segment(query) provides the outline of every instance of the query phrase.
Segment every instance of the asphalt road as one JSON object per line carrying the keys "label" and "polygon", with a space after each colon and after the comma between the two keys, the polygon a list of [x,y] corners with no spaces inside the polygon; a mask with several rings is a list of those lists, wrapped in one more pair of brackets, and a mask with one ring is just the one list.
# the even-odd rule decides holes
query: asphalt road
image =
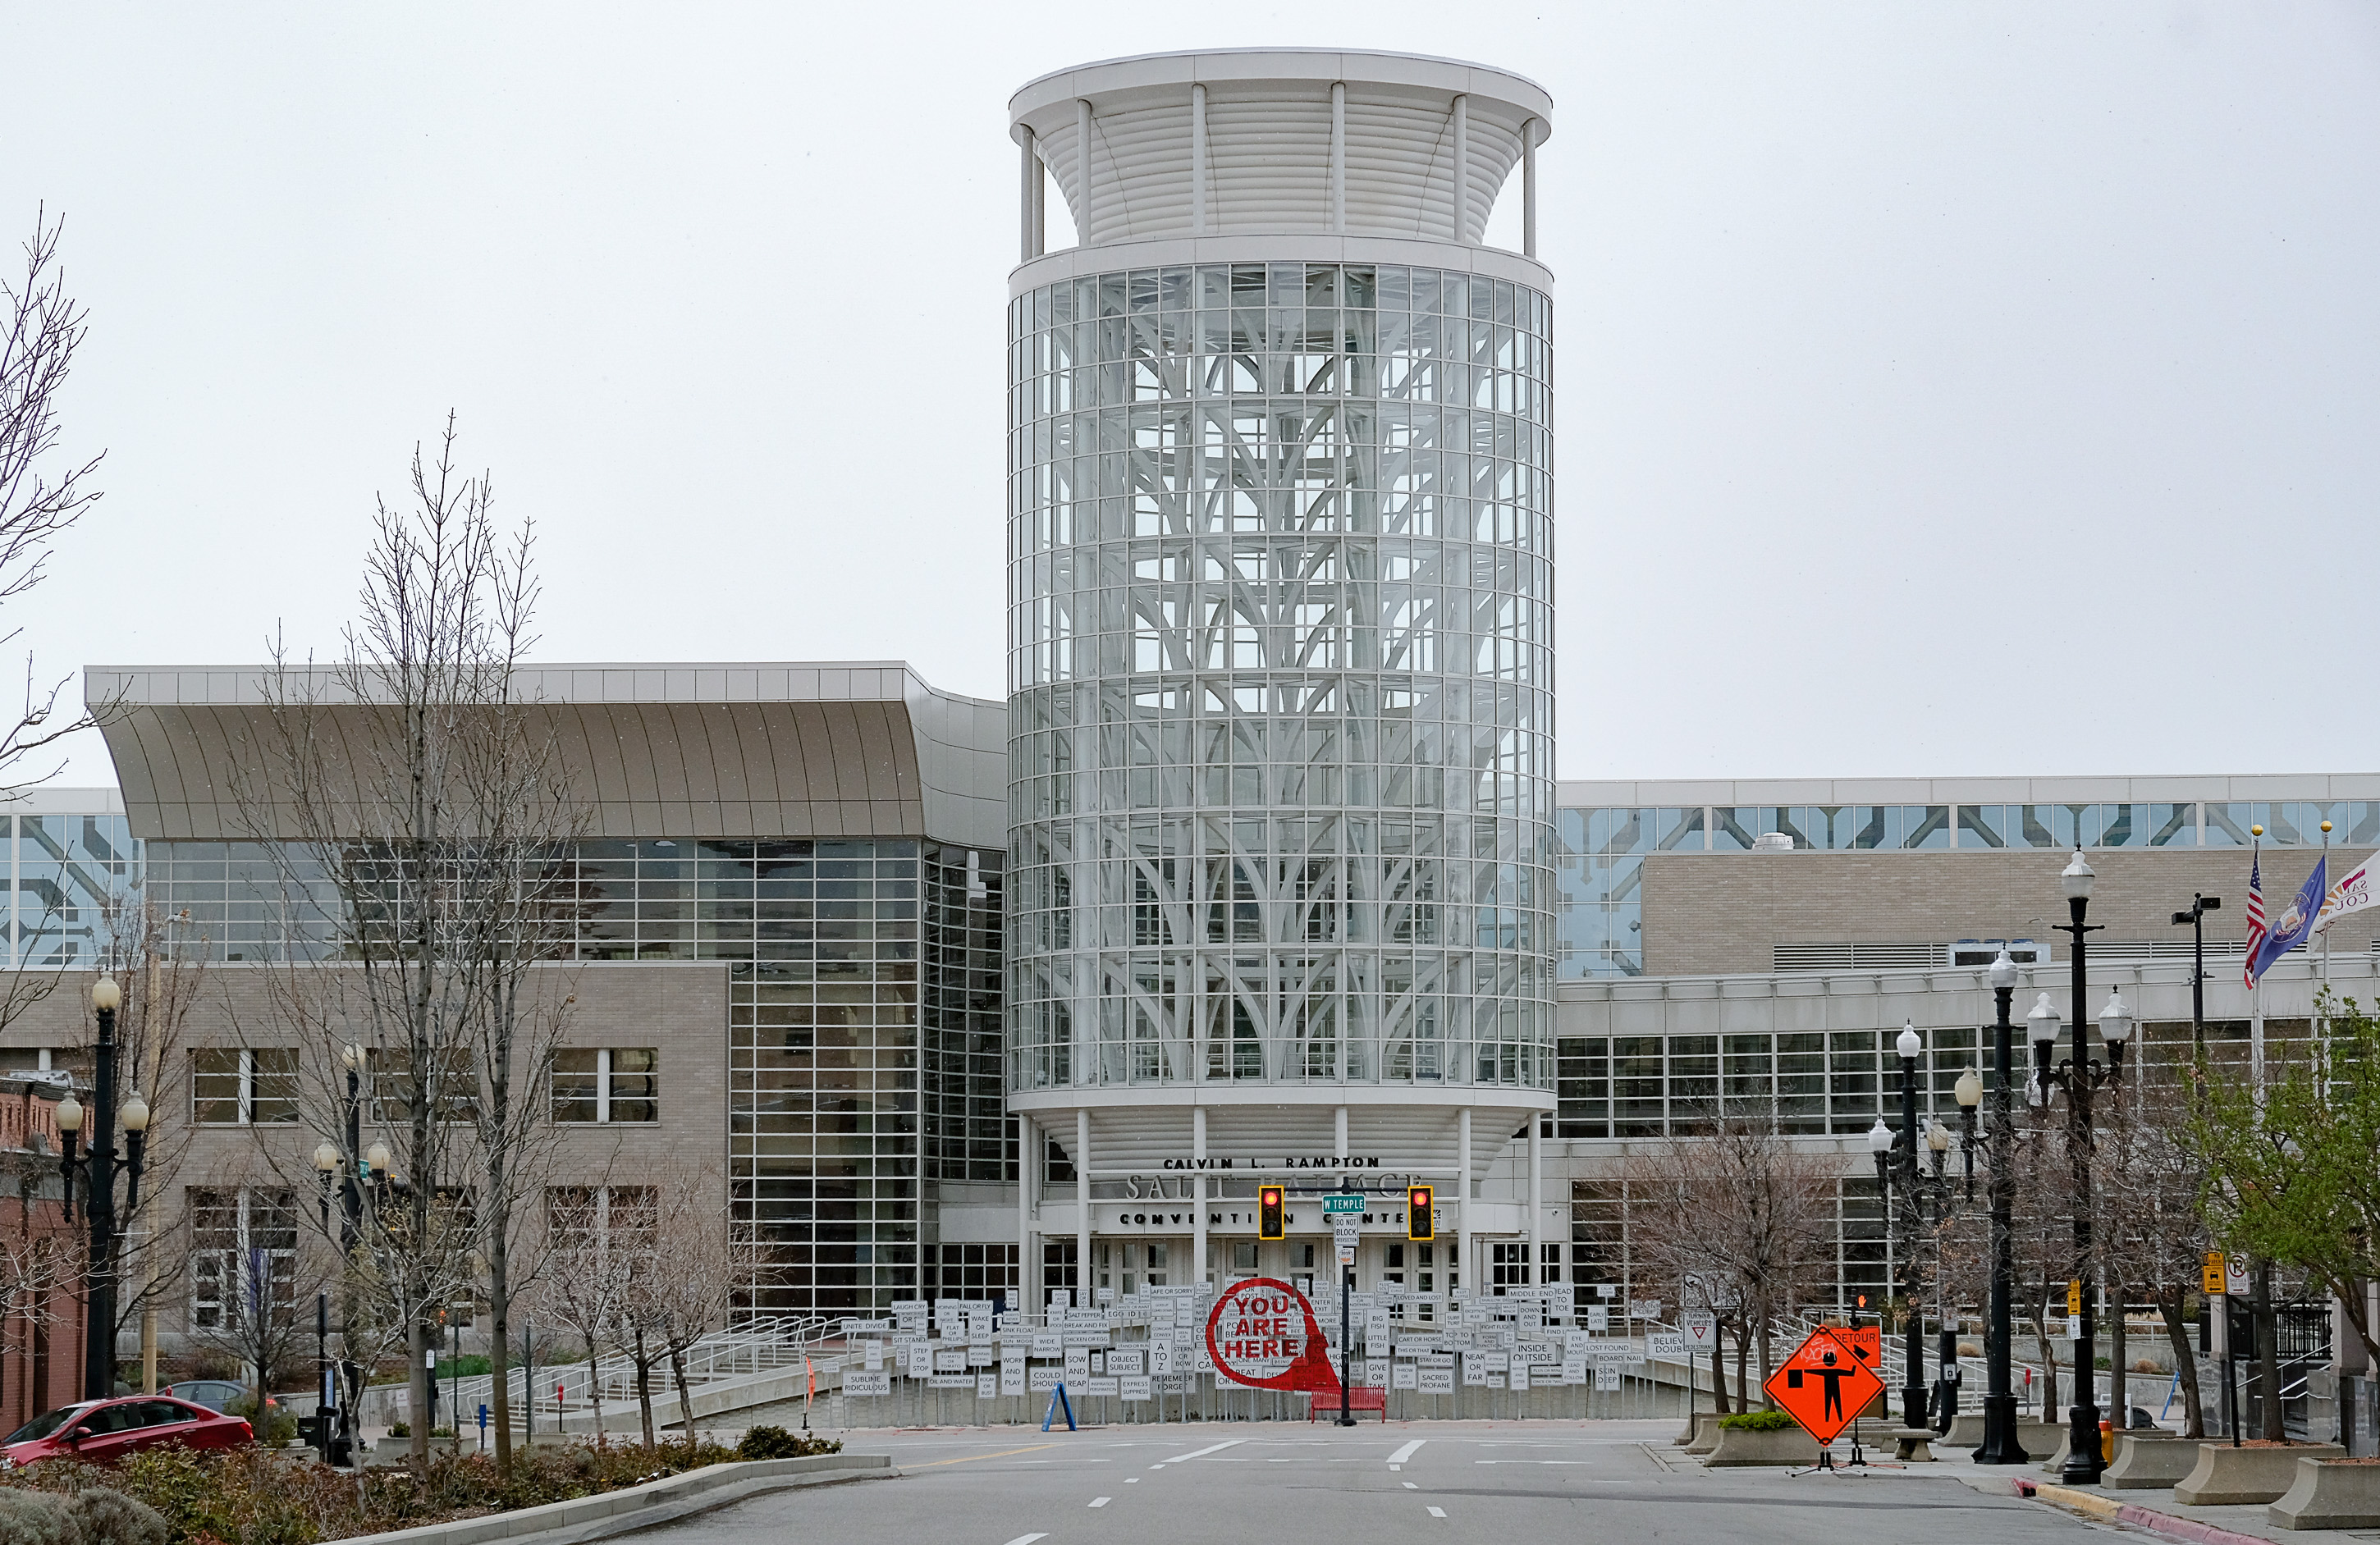
{"label": "asphalt road", "polygon": [[2077,1541],[2091,1526],[2041,1503],[1982,1492],[1962,1481],[1963,1465],[1791,1478],[1779,1471],[1706,1471],[1670,1445],[1679,1423],[1668,1422],[1366,1424],[1351,1430],[1276,1422],[1120,1427],[1044,1434],[1033,1429],[859,1432],[845,1440],[851,1452],[889,1453],[905,1474],[899,1479],[836,1485],[766,1496],[635,1537],[640,1540],[822,1545],[880,1540],[943,1545],[1065,1545],[1092,1540],[1140,1545],[1200,1545],[1211,1541],[1293,1541],[1300,1545],[1387,1545],[1429,1541],[1752,1542],[1766,1545],[1908,1545],[1908,1541],[1966,1539],[2003,1545]]}

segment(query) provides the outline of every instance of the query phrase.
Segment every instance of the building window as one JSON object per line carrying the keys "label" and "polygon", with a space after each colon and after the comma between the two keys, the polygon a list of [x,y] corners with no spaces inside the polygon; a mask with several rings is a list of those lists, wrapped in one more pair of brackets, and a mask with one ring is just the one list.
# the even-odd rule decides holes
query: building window
{"label": "building window", "polygon": [[552,1087],[552,1117],[557,1123],[587,1124],[653,1123],[658,1120],[658,1053],[656,1048],[569,1048],[554,1052]]}
{"label": "building window", "polygon": [[293,1048],[196,1048],[192,1052],[192,1121],[203,1125],[263,1125],[294,1123],[297,1119],[296,1084],[298,1053]]}
{"label": "building window", "polygon": [[1013,1308],[1020,1303],[1018,1281],[1019,1247],[1015,1244],[943,1243],[940,1248],[939,1296],[969,1300],[997,1299]]}
{"label": "building window", "polygon": [[[410,1052],[407,1047],[367,1047],[370,1120],[380,1126],[406,1126],[418,1098]],[[465,1123],[476,1120],[479,1107],[479,1087],[473,1056],[468,1046],[448,1046],[435,1049],[431,1087],[425,1092],[437,1108],[442,1122]]]}
{"label": "building window", "polygon": [[1491,1246],[1491,1292],[1500,1297],[1512,1288],[1529,1285],[1528,1245],[1525,1240],[1510,1243],[1496,1243]]}
{"label": "building window", "polygon": [[654,1249],[658,1225],[657,1193],[653,1188],[642,1186],[553,1187],[548,1189],[548,1233],[556,1241],[568,1241],[567,1249],[592,1252],[597,1260],[609,1260],[615,1251],[642,1256]]}
{"label": "building window", "polygon": [[293,1311],[298,1220],[294,1192],[285,1188],[245,1188],[237,1189],[190,1189],[186,1199],[191,1225],[191,1328],[200,1331],[236,1331],[244,1316],[261,1305],[281,1315]]}

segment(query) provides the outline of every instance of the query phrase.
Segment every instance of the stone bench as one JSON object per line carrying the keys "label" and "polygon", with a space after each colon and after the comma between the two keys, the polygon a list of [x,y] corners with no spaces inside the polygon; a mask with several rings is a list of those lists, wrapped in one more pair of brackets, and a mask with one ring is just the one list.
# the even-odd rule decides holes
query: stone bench
{"label": "stone bench", "polygon": [[2228,1442],[2206,1442],[2198,1444],[2198,1461],[2173,1492],[2176,1501],[2186,1505],[2237,1505],[2276,1503],[2293,1488],[2300,1459],[2344,1457],[2344,1451],[2335,1444],[2246,1445],[2235,1448]]}
{"label": "stone bench", "polygon": [[1892,1430],[1891,1436],[1895,1445],[1896,1460],[1908,1463],[1928,1463],[1936,1462],[1929,1444],[1939,1436],[1929,1428],[1902,1428]]}

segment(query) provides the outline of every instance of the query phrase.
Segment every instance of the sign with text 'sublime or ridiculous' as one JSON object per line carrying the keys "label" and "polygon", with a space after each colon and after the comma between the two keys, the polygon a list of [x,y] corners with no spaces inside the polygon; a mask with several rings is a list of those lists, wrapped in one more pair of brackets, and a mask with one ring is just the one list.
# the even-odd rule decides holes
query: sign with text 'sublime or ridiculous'
{"label": "sign with text 'sublime or ridiculous'", "polygon": [[1294,1287],[1279,1280],[1257,1277],[1238,1281],[1220,1295],[1208,1321],[1207,1344],[1218,1375],[1248,1387],[1335,1392],[1341,1387],[1329,1356],[1322,1329],[1309,1300]]}

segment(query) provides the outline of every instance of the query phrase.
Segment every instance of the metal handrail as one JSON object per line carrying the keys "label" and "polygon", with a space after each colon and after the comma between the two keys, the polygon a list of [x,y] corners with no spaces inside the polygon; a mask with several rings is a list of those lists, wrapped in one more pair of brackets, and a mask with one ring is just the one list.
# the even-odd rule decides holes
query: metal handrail
{"label": "metal handrail", "polygon": [[[817,1357],[819,1348],[837,1332],[837,1322],[820,1315],[765,1317],[731,1330],[712,1333],[687,1348],[683,1360],[689,1387],[784,1369]],[[635,1360],[625,1354],[613,1352],[596,1359],[535,1368],[536,1390],[527,1387],[531,1370],[522,1365],[506,1370],[513,1410],[544,1420],[589,1410],[599,1399],[603,1406],[635,1400]],[[439,1381],[441,1404],[451,1402],[468,1413],[492,1397],[493,1375],[481,1373],[456,1381]],[[659,1367],[659,1394],[674,1393],[672,1372],[665,1359]]]}

